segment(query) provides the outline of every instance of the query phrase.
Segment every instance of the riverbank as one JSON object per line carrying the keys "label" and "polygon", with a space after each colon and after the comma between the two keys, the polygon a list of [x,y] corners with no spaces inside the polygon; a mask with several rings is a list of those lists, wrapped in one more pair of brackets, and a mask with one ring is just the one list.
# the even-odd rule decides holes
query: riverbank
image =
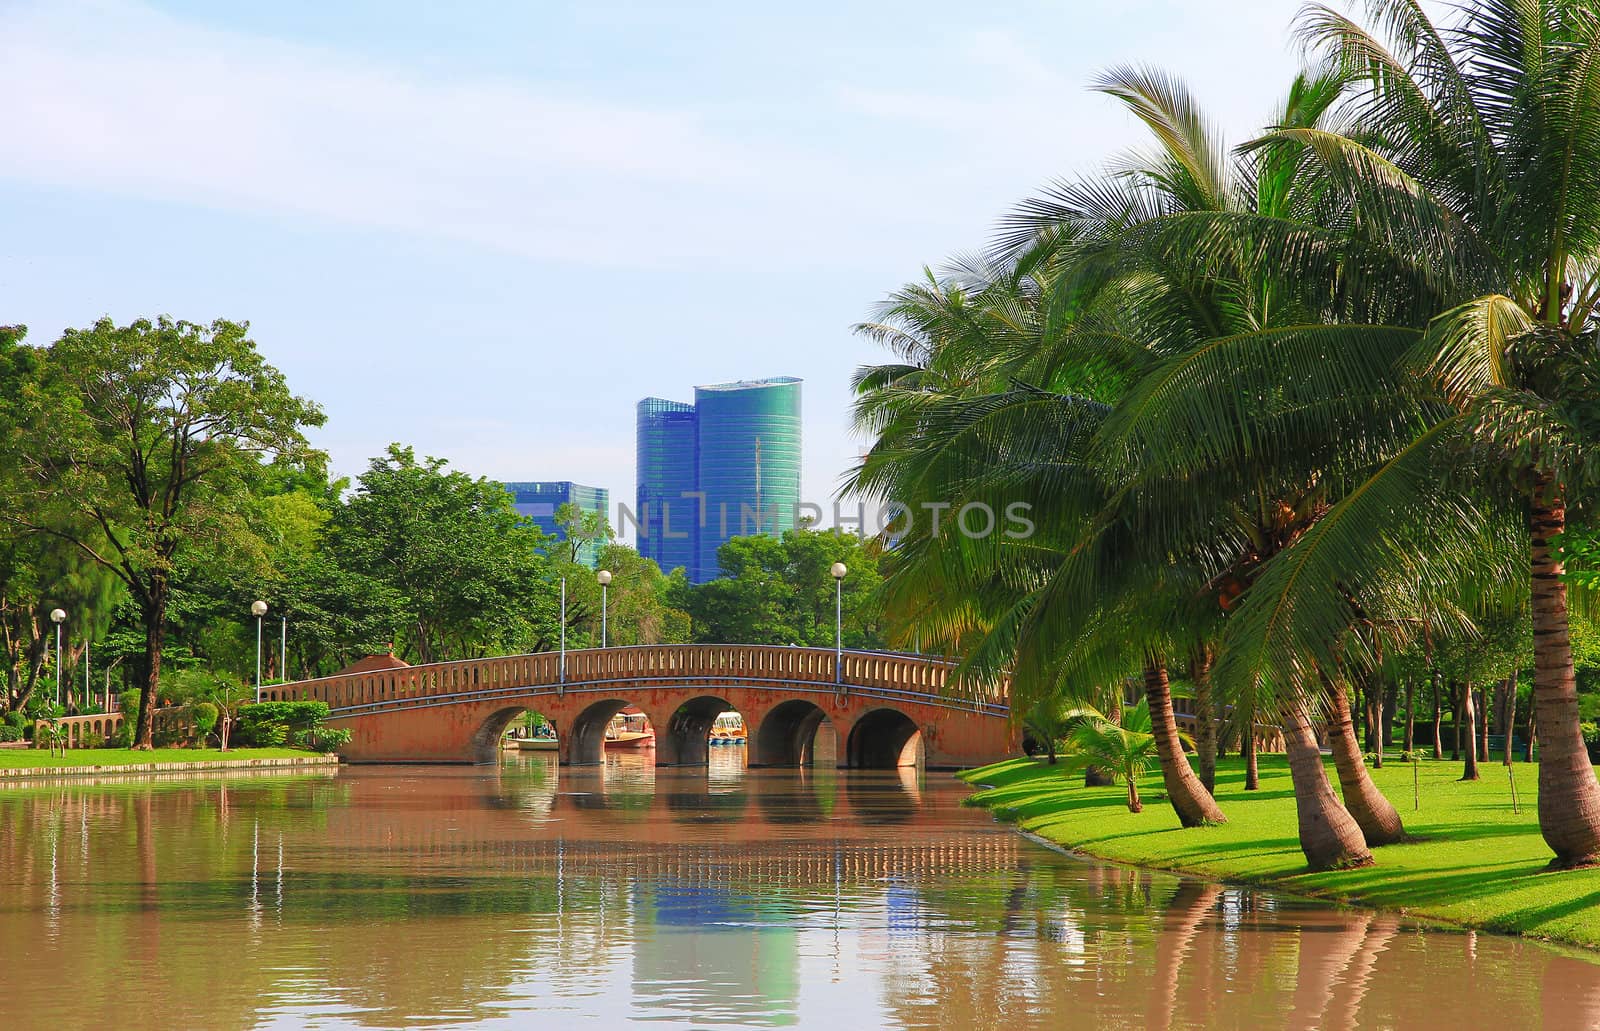
{"label": "riverbank", "polygon": [[[1271,886],[1292,893],[1390,910],[1487,930],[1523,935],[1600,949],[1600,869],[1544,873],[1550,854],[1539,834],[1536,810],[1536,768],[1519,762],[1514,768],[1520,813],[1513,813],[1511,785],[1500,762],[1483,763],[1479,782],[1460,782],[1460,762],[1425,760],[1415,766],[1389,758],[1384,768],[1372,771],[1376,784],[1397,807],[1414,841],[1375,850],[1376,865],[1364,869],[1308,873],[1298,842],[1292,785],[1283,755],[1260,758],[1260,791],[1244,792],[1242,762],[1231,758],[1218,765],[1217,799],[1230,822],[1218,827],[1183,829],[1165,800],[1158,773],[1141,786],[1146,808],[1139,815],[1127,811],[1125,787],[1085,788],[1081,777],[1030,759],[1011,760],[959,774],[968,783],[987,787],[968,799],[1029,832],[1063,847],[1107,860],[1187,873],[1229,882]],[[1413,800],[1413,772],[1421,808]]]}
{"label": "riverbank", "polygon": [[245,748],[228,750],[171,748],[140,752],[129,749],[71,749],[64,755],[52,755],[45,749],[9,749],[0,749],[0,785],[39,778],[74,776],[130,775],[165,772],[337,765],[337,757],[287,748]]}

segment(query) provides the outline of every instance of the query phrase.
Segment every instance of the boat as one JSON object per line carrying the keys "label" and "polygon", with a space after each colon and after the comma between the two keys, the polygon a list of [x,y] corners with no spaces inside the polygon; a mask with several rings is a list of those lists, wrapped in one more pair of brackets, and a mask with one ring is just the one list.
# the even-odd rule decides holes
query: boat
{"label": "boat", "polygon": [[636,707],[630,705],[617,713],[607,725],[604,737],[604,746],[609,749],[646,749],[655,747],[655,735],[645,714]]}
{"label": "boat", "polygon": [[507,739],[506,748],[527,751],[556,751],[560,745],[555,737],[534,737],[530,738],[517,738]]}
{"label": "boat", "polygon": [[747,741],[747,733],[741,715],[736,711],[725,711],[717,716],[710,731],[709,744],[714,746],[723,745],[744,745]]}

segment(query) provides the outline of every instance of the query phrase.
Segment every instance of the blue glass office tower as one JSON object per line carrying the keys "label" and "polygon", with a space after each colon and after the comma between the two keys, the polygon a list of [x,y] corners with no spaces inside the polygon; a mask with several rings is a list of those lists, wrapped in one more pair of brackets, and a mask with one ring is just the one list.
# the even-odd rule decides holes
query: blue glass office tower
{"label": "blue glass office tower", "polygon": [[777,534],[794,527],[800,498],[801,380],[784,377],[697,387],[694,405],[651,398],[640,402],[638,420],[638,486],[639,550],[668,570],[683,565],[691,582],[702,583],[721,575],[716,550],[731,537],[760,533]]}
{"label": "blue glass office tower", "polygon": [[[569,481],[532,481],[528,482],[510,482],[502,484],[514,496],[514,508],[521,514],[527,517],[545,533],[559,540],[566,540],[565,531],[555,523],[556,510],[563,504],[571,504],[583,511],[596,512],[609,521],[609,490],[591,487]],[[593,568],[598,561],[601,544],[588,542],[580,547],[577,557],[579,561]]]}
{"label": "blue glass office tower", "polygon": [[692,496],[697,489],[697,414],[693,405],[656,398],[646,398],[637,405],[637,485],[635,517],[638,523],[637,543],[639,552],[667,572],[683,567],[692,581],[696,564],[699,512],[698,499]]}

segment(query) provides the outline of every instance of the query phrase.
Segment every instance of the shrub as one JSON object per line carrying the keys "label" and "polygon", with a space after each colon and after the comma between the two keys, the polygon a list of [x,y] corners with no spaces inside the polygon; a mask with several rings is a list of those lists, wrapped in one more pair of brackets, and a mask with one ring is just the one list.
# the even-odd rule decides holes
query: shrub
{"label": "shrub", "polygon": [[208,701],[191,702],[185,710],[193,727],[197,745],[203,744],[215,728],[219,719],[219,711],[216,705]]}
{"label": "shrub", "polygon": [[0,742],[14,742],[24,740],[24,733],[21,727],[13,726],[8,722],[0,725]]}
{"label": "shrub", "polygon": [[299,735],[298,744],[310,750],[322,753],[331,753],[348,744],[353,733],[347,728],[319,727],[306,731]]}
{"label": "shrub", "polygon": [[107,744],[104,735],[96,731],[83,731],[79,739],[79,747],[92,749],[103,748]]}
{"label": "shrub", "polygon": [[108,741],[109,747],[126,749],[132,746],[133,721],[125,719],[123,723],[113,732]]}
{"label": "shrub", "polygon": [[290,732],[294,731],[301,735],[316,730],[329,713],[328,704],[320,701],[287,701],[283,702],[266,702],[242,706],[230,743],[245,747],[275,747],[284,745],[289,739]]}
{"label": "shrub", "polygon": [[1594,722],[1584,721],[1579,724],[1591,763],[1600,763],[1600,725]]}

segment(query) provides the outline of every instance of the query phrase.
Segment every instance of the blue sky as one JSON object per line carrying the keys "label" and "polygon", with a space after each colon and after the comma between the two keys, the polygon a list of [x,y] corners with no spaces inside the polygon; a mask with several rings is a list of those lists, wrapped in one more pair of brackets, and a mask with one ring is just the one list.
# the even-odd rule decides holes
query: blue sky
{"label": "blue sky", "polygon": [[503,479],[575,479],[633,497],[633,403],[647,394],[689,400],[694,384],[777,374],[805,378],[805,495],[826,501],[862,446],[848,431],[849,374],[880,355],[849,331],[887,291],[952,253],[984,244],[996,215],[1049,178],[1093,171],[1138,138],[1130,119],[1085,87],[1096,71],[1121,62],[1154,63],[1186,77],[1233,139],[1241,139],[1269,113],[1298,63],[1287,33],[1299,0],[1127,0],[1123,2],[770,4],[319,2],[242,3],[0,0],[0,140],[0,322],[27,324],[36,343],[103,315],[249,319],[261,350],[330,416],[315,440],[347,475],[397,440],[473,473]]}

